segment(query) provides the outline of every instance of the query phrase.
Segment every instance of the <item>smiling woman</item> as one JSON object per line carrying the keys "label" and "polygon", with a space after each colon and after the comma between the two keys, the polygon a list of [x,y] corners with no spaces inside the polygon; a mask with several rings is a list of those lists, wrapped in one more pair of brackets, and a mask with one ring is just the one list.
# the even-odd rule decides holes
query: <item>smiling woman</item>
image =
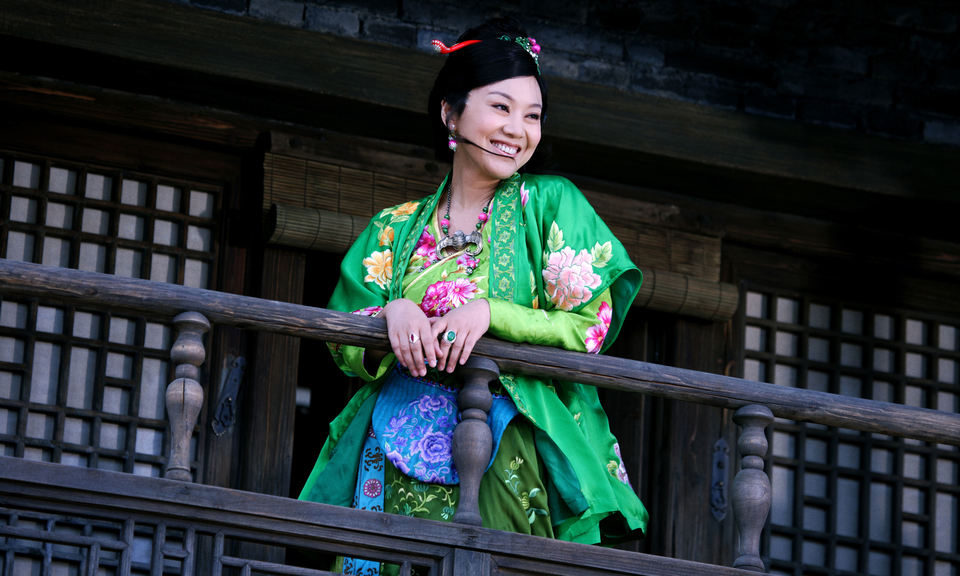
{"label": "smiling woman", "polygon": [[[453,47],[434,43],[447,57],[429,98],[429,116],[436,125],[438,156],[452,156],[452,169],[433,196],[380,211],[348,252],[329,308],[385,317],[392,353],[385,355],[348,346],[333,346],[332,352],[341,369],[368,381],[331,425],[331,432],[301,495],[302,499],[441,520],[452,520],[459,498],[459,479],[450,450],[452,433],[459,419],[454,369],[465,362],[481,335],[600,354],[612,344],[643,278],[621,244],[572,183],[561,177],[520,174],[539,146],[548,93],[539,69],[540,45],[511,20],[493,20],[466,32]],[[571,382],[547,381],[521,375],[501,374],[489,418],[495,448],[480,486],[480,510],[486,527],[588,543],[605,543],[643,534],[648,515],[633,489],[595,388]],[[379,573],[380,566],[356,559],[342,559],[344,574]]]}

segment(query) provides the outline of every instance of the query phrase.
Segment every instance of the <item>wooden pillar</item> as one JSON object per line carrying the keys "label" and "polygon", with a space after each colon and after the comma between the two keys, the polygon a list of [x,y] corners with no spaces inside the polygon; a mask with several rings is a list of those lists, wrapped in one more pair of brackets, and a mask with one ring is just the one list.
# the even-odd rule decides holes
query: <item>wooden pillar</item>
{"label": "wooden pillar", "polygon": [[195,312],[185,312],[176,316],[173,321],[178,331],[178,336],[171,350],[171,359],[176,364],[175,378],[166,388],[166,409],[169,422],[170,435],[169,452],[165,478],[192,482],[190,448],[194,429],[203,404],[204,391],[199,382],[199,367],[203,364],[206,355],[203,342],[203,336],[210,328],[210,323],[202,314]]}
{"label": "wooden pillar", "polygon": [[[643,413],[649,420],[646,454],[635,478],[652,519],[648,532],[639,551],[681,559],[729,566],[735,558],[736,531],[731,512],[721,522],[714,516],[711,505],[715,443],[722,438],[731,447],[736,443],[735,428],[728,410],[708,405],[662,398],[648,398],[649,408]],[[709,323],[693,319],[667,317],[660,320],[651,318],[648,361],[706,372],[724,373],[725,325],[718,323]],[[625,413],[625,407],[618,405],[636,401],[622,393],[612,408],[614,413]],[[628,426],[638,427],[637,422],[616,422],[622,448]],[[727,483],[731,485],[736,467],[731,465]],[[656,356],[658,341],[662,337],[662,351]]]}
{"label": "wooden pillar", "polygon": [[759,554],[761,533],[770,509],[772,496],[770,480],[764,470],[764,460],[768,447],[765,429],[773,420],[772,412],[766,407],[761,405],[748,405],[737,410],[733,420],[743,428],[737,445],[742,457],[741,469],[734,479],[732,499],[739,535],[736,559],[733,567],[760,572],[766,571]]}
{"label": "wooden pillar", "polygon": [[492,455],[492,433],[487,423],[487,417],[492,404],[492,396],[488,384],[499,376],[499,369],[496,363],[489,359],[472,356],[458,371],[465,381],[457,399],[462,417],[453,434],[452,453],[460,481],[460,498],[454,518],[455,522],[479,526],[483,525],[478,500],[481,479]]}
{"label": "wooden pillar", "polygon": [[[256,337],[253,356],[241,394],[242,413],[240,459],[240,488],[248,491],[281,496],[289,496],[298,375],[300,338],[261,332]],[[267,247],[264,251],[260,294],[262,298],[298,304],[302,303],[306,258],[302,252]],[[323,378],[323,374],[316,374],[315,378]]]}

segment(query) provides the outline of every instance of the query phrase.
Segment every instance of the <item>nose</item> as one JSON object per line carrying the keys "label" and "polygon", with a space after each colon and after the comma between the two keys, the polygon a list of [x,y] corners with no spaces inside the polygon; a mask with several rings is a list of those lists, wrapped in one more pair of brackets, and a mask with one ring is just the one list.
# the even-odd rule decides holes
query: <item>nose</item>
{"label": "nose", "polygon": [[522,124],[523,120],[522,115],[514,113],[516,114],[510,114],[504,125],[503,130],[506,135],[520,137],[523,132]]}

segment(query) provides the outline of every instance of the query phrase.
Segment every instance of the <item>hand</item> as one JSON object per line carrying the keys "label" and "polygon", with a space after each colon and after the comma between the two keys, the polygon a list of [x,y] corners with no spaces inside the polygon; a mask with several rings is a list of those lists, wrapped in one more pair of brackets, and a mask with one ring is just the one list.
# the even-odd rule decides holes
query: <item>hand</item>
{"label": "hand", "polygon": [[[490,322],[490,311],[489,304],[486,299],[481,298],[470,302],[452,310],[442,317],[430,319],[432,325],[433,341],[439,343],[437,370],[453,372],[458,364],[463,365],[469,357],[475,344],[488,329]],[[456,334],[452,344],[447,338],[447,334],[450,330]]]}
{"label": "hand", "polygon": [[412,300],[401,298],[390,302],[385,306],[381,315],[386,318],[389,339],[392,349],[398,360],[414,376],[425,376],[427,372],[426,365],[436,366],[440,347],[432,331],[431,324],[422,310]]}

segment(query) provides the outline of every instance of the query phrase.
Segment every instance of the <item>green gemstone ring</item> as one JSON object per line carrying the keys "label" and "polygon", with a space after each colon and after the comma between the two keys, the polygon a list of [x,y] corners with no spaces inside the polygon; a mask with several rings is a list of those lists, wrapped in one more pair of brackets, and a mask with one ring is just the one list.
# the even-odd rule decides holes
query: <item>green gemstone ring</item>
{"label": "green gemstone ring", "polygon": [[449,330],[444,336],[446,340],[448,343],[452,343],[455,341],[456,337],[456,332],[452,330]]}

